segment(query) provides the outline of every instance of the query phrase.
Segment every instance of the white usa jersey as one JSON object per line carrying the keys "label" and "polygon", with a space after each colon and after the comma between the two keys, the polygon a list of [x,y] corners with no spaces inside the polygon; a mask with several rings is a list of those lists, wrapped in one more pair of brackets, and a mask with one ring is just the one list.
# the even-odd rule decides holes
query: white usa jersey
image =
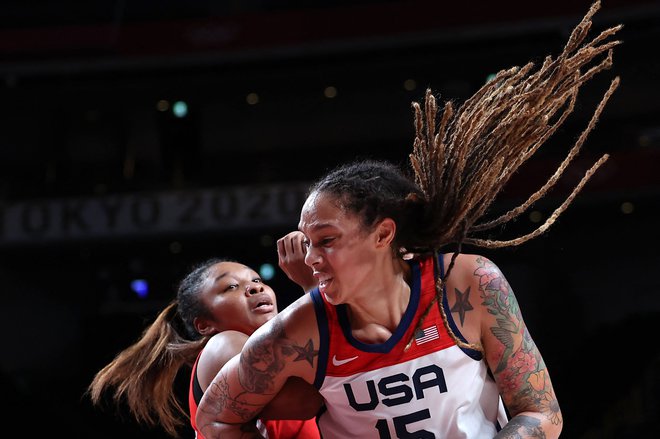
{"label": "white usa jersey", "polygon": [[[316,419],[322,436],[327,439],[356,438],[392,439],[396,438],[423,439],[437,438],[456,439],[493,438],[507,419],[496,385],[479,351],[460,348],[446,331],[438,306],[432,307],[409,349],[405,348],[421,315],[435,295],[435,271],[432,256],[418,261],[411,261],[412,281],[410,301],[397,329],[384,344],[364,344],[352,336],[345,305],[335,306],[328,304],[316,288],[312,293],[320,334],[319,360],[315,384],[326,401],[326,410]],[[462,337],[451,317],[445,293],[443,306],[452,330],[458,338]]]}

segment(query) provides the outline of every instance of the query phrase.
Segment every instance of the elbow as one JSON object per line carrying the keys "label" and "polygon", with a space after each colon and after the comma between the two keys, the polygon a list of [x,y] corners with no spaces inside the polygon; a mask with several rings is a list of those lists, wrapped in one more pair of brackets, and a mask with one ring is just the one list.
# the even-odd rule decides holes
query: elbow
{"label": "elbow", "polygon": [[530,410],[521,411],[511,418],[500,432],[498,433],[497,438],[522,437],[537,437],[547,439],[558,439],[563,429],[563,418],[559,406],[555,404],[554,406],[547,406],[542,409]]}
{"label": "elbow", "polygon": [[562,431],[563,423],[558,423],[560,424],[552,424],[544,428],[544,433],[543,437],[547,439],[555,439],[559,438]]}
{"label": "elbow", "polygon": [[555,407],[547,407],[545,410],[538,413],[541,417],[540,422],[540,426],[543,433],[541,437],[548,439],[558,439],[563,429],[563,419],[561,411],[558,405],[553,406]]}
{"label": "elbow", "polygon": [[556,398],[552,398],[540,413],[543,418],[543,423],[547,438],[558,438],[562,432],[563,426],[563,416],[558,402]]}
{"label": "elbow", "polygon": [[222,432],[222,423],[217,422],[210,418],[202,412],[198,411],[195,418],[195,422],[197,430],[202,434],[204,438],[208,439],[219,438]]}
{"label": "elbow", "polygon": [[559,438],[563,428],[563,416],[561,411],[558,406],[552,409],[548,415],[548,419],[546,431],[546,438]]}
{"label": "elbow", "polygon": [[213,416],[209,413],[203,410],[198,410],[195,417],[195,423],[199,432],[201,432],[204,438],[209,439],[216,438],[220,437],[223,431],[225,424],[219,421]]}

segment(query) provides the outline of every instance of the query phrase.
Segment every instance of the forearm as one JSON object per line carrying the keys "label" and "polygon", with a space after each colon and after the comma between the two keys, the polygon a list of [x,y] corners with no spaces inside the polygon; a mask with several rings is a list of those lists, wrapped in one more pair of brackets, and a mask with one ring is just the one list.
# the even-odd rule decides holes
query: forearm
{"label": "forearm", "polygon": [[[208,438],[218,437],[221,433],[223,438],[228,437],[241,438],[239,431],[245,432],[246,426],[254,425],[254,420],[256,420],[264,406],[272,399],[272,395],[268,396],[256,391],[264,389],[246,389],[240,382],[236,369],[241,357],[237,355],[228,361],[212,381],[204,393],[197,410],[196,423],[200,431]],[[247,438],[253,436],[243,436]]]}
{"label": "forearm", "polygon": [[[250,404],[243,400],[246,392],[239,383],[229,381],[226,374],[221,370],[211,383],[205,392],[200,402],[196,417],[197,424],[201,430],[207,426],[222,425],[237,425],[244,424],[256,418],[263,406],[255,404]],[[234,357],[228,364],[235,362],[237,357]],[[234,387],[241,390],[229,391]]]}
{"label": "forearm", "polygon": [[[261,439],[262,436],[251,419],[254,417],[254,413],[240,408],[237,404],[235,400],[226,398],[214,381],[204,394],[196,415],[196,423],[198,428],[206,439],[222,438],[223,439]],[[244,418],[250,420],[245,422]]]}

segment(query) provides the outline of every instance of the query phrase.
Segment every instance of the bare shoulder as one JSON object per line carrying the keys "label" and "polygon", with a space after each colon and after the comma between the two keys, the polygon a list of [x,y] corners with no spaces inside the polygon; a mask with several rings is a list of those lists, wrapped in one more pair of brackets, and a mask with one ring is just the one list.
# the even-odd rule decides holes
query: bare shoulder
{"label": "bare shoulder", "polygon": [[197,375],[201,386],[204,390],[210,383],[222,366],[230,360],[234,356],[240,352],[248,338],[247,334],[237,331],[229,330],[216,334],[210,338],[201,353],[197,367]]}
{"label": "bare shoulder", "polygon": [[444,253],[443,258],[445,271],[451,263],[453,257],[455,256],[454,267],[452,268],[455,272],[459,272],[464,275],[473,275],[476,270],[485,268],[490,269],[497,269],[496,264],[486,256],[478,254],[460,253],[457,255],[454,253]]}
{"label": "bare shoulder", "polygon": [[463,335],[469,343],[481,345],[484,321],[488,319],[490,311],[487,305],[489,299],[488,290],[493,288],[497,284],[503,281],[503,277],[498,267],[487,257],[477,254],[460,254],[448,253],[443,256],[444,270],[448,275],[445,289],[450,312],[454,321]]}
{"label": "bare shoulder", "polygon": [[444,270],[447,271],[451,267],[448,283],[458,287],[468,288],[482,290],[488,287],[492,287],[502,282],[506,282],[504,275],[496,263],[487,257],[479,254],[457,254],[452,267],[451,264],[454,253],[449,253],[444,255]]}

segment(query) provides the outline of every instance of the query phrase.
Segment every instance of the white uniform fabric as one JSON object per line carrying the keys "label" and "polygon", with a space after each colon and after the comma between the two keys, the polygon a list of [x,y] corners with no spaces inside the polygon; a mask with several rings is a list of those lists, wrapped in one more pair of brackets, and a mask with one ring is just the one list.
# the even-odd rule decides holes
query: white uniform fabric
{"label": "white uniform fabric", "polygon": [[[420,317],[435,294],[435,278],[433,256],[419,261],[411,261],[413,279],[409,305],[398,327],[389,340],[381,344],[365,344],[352,337],[345,306],[335,306],[328,304],[316,288],[312,293],[320,332],[319,363],[315,384],[327,402],[327,410],[316,420],[323,438],[369,438],[382,439],[405,438],[467,438],[471,439],[492,438],[506,422],[506,415],[495,383],[480,352],[458,347],[445,328],[438,306],[433,306],[408,351],[404,349]],[[451,317],[445,294],[444,307],[453,331],[457,336],[461,336]]]}

